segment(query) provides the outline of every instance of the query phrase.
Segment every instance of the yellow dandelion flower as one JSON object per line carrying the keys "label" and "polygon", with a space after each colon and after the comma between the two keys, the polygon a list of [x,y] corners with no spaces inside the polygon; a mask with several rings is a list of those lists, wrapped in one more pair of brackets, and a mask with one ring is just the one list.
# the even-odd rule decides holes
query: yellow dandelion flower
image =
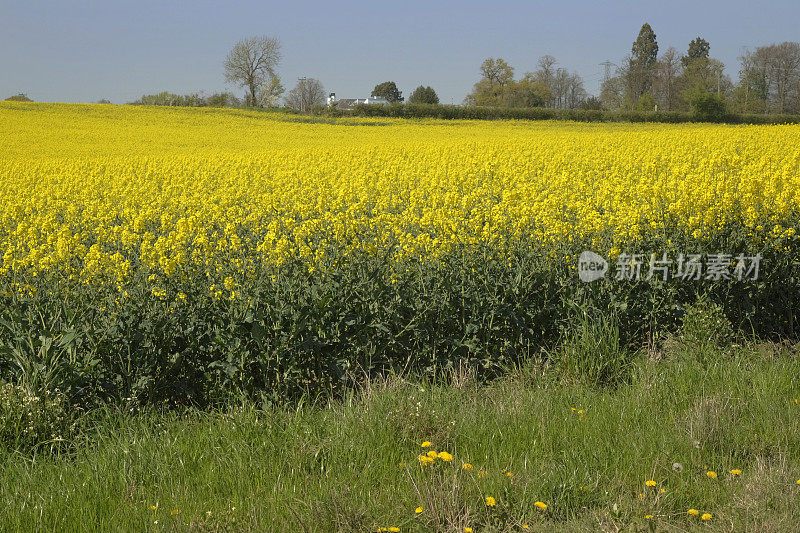
{"label": "yellow dandelion flower", "polygon": [[696,516],[699,515],[699,511],[693,508],[692,508],[687,511],[687,515],[688,514],[692,516]]}
{"label": "yellow dandelion flower", "polygon": [[657,485],[657,482],[654,480],[647,480],[645,483],[645,485],[649,487],[653,487]]}
{"label": "yellow dandelion flower", "polygon": [[648,520],[652,519],[653,517],[654,516],[649,514],[644,517]]}
{"label": "yellow dandelion flower", "polygon": [[470,527],[464,527],[463,532],[466,533],[473,533],[473,529]]}
{"label": "yellow dandelion flower", "polygon": [[438,458],[442,459],[442,460],[447,462],[452,461],[453,457],[450,453],[446,452],[439,452],[438,454]]}
{"label": "yellow dandelion flower", "polygon": [[422,441],[421,447],[426,448],[431,446],[432,445],[430,441],[424,441],[423,443]]}
{"label": "yellow dandelion flower", "polygon": [[741,470],[737,469],[733,469],[729,471],[731,472],[730,473],[735,476],[741,474]]}
{"label": "yellow dandelion flower", "polygon": [[415,509],[414,508],[414,512],[418,514],[422,514],[422,507],[421,505]]}
{"label": "yellow dandelion flower", "polygon": [[486,506],[493,507],[496,505],[496,501],[494,497],[488,496],[485,499]]}
{"label": "yellow dandelion flower", "polygon": [[469,463],[464,463],[462,466],[463,469],[466,470],[470,471],[473,470],[473,465]]}
{"label": "yellow dandelion flower", "polygon": [[710,478],[715,479],[717,478],[717,473],[714,471],[710,470],[705,474]]}
{"label": "yellow dandelion flower", "polygon": [[712,518],[712,514],[710,513],[704,513],[701,517],[701,519],[705,521],[707,520],[711,520]]}
{"label": "yellow dandelion flower", "polygon": [[544,503],[540,501],[536,501],[534,504],[535,506],[541,510],[545,510],[547,509],[547,505]]}
{"label": "yellow dandelion flower", "polygon": [[427,456],[434,459],[438,457],[437,451],[431,450],[427,452]]}
{"label": "yellow dandelion flower", "polygon": [[401,531],[399,527],[393,526],[391,527],[389,527],[388,530],[389,532],[396,533]]}

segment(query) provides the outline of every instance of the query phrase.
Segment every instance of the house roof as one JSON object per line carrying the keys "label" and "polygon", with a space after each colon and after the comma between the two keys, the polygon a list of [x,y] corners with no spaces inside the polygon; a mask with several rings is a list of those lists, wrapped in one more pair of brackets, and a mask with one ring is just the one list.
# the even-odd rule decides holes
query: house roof
{"label": "house roof", "polygon": [[342,99],[336,100],[335,104],[338,109],[342,110],[349,110],[354,108],[358,99],[347,98],[349,99]]}

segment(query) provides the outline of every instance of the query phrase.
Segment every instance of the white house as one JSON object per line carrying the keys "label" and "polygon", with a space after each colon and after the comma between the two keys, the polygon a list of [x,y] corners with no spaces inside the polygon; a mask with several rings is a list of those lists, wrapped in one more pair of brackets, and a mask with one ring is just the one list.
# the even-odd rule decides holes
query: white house
{"label": "white house", "polygon": [[330,93],[330,94],[327,100],[327,106],[336,107],[341,110],[352,110],[357,104],[380,104],[387,105],[390,103],[385,97],[375,97],[348,99],[337,99],[335,93]]}

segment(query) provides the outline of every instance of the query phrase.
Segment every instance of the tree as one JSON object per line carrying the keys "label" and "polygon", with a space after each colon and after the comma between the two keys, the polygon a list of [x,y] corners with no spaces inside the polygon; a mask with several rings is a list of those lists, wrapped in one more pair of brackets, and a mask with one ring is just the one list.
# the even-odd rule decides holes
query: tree
{"label": "tree", "polygon": [[678,52],[674,47],[670,47],[659,59],[655,67],[655,73],[652,90],[654,96],[664,111],[668,111],[675,110],[677,106],[679,93],[678,84],[678,80],[681,70],[681,64],[682,58],[680,58]]}
{"label": "tree", "polygon": [[5,101],[31,102],[34,101],[29,98],[28,98],[26,94],[22,93],[19,93],[19,94],[6,98]]}
{"label": "tree", "polygon": [[646,93],[639,98],[634,107],[634,111],[645,112],[650,112],[654,111],[657,104],[653,97],[650,94]]}
{"label": "tree", "polygon": [[513,81],[503,88],[503,105],[510,107],[545,107],[552,99],[552,93],[548,87],[537,80],[533,74],[527,73],[520,81]]}
{"label": "tree", "polygon": [[240,40],[229,53],[224,62],[225,80],[247,88],[246,105],[251,106],[257,106],[258,89],[276,75],[275,70],[281,58],[280,49],[280,43],[277,38],[265,36],[259,36]]}
{"label": "tree", "polygon": [[382,97],[391,103],[401,102],[404,100],[394,81],[386,81],[375,86],[371,94],[374,97]]}
{"label": "tree", "polygon": [[434,89],[429,86],[426,87],[420,86],[413,91],[408,100],[409,103],[418,104],[439,104],[439,99]]}
{"label": "tree", "polygon": [[214,93],[205,98],[205,105],[211,107],[240,107],[242,103],[232,92],[222,92],[220,93]]}
{"label": "tree", "polygon": [[632,46],[632,55],[629,61],[630,67],[628,71],[629,78],[628,83],[631,97],[636,100],[650,90],[652,84],[653,68],[657,60],[658,54],[658,46],[655,32],[647,22],[641,28],[638,36]]}
{"label": "tree", "polygon": [[324,105],[326,97],[324,89],[319,80],[312,78],[301,78],[295,87],[289,93],[286,98],[286,105],[301,112],[307,112],[311,110],[313,106],[320,106]]}
{"label": "tree", "polygon": [[513,81],[514,75],[514,69],[503,60],[504,59],[499,58],[496,60],[492,58],[487,58],[482,64],[480,69],[483,79],[487,80],[492,85],[504,86]]}
{"label": "tree", "polygon": [[601,86],[600,100],[602,103],[604,108],[614,110],[620,109],[622,107],[625,96],[625,86],[624,79],[620,76],[614,76],[603,82]]}
{"label": "tree", "polygon": [[577,108],[584,110],[592,110],[599,111],[604,109],[603,105],[600,99],[594,96],[590,96],[580,104]]}
{"label": "tree", "polygon": [[278,107],[281,95],[284,93],[285,89],[277,76],[273,76],[270,81],[262,85],[257,95],[257,104],[259,107],[270,108]]}
{"label": "tree", "polygon": [[687,54],[680,59],[684,67],[688,66],[693,60],[701,58],[709,58],[710,44],[699,36],[690,42]]}
{"label": "tree", "polygon": [[692,111],[697,119],[705,121],[718,121],[723,120],[727,111],[724,98],[706,89],[701,85],[697,85],[686,92],[687,98],[689,100]]}

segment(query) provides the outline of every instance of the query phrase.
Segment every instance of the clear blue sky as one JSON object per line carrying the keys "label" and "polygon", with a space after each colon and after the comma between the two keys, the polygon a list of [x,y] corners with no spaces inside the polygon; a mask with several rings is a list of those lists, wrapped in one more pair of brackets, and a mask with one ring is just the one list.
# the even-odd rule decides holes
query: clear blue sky
{"label": "clear blue sky", "polygon": [[502,57],[514,66],[518,75],[536,68],[537,59],[546,53],[556,57],[560,65],[583,75],[588,92],[597,94],[605,60],[617,62],[629,51],[642,23],[648,21],[657,33],[660,52],[672,45],[684,52],[690,40],[699,35],[711,43],[711,55],[727,64],[727,72],[735,80],[741,48],[784,41],[800,41],[800,2],[794,0],[755,2],[744,0],[679,0],[602,2],[597,0],[444,2],[407,0],[398,2],[306,1],[150,1],[0,1],[0,99],[23,91],[36,101],[91,102],[105,97],[118,104],[164,90],[180,93],[232,89],[241,96],[244,90],[224,84],[222,62],[229,49],[242,37],[261,34],[279,37],[284,57],[278,71],[288,90],[301,75],[320,79],[328,92],[336,92],[339,97],[364,97],[381,81],[394,80],[406,97],[419,83],[435,87],[444,103],[460,103],[478,77],[478,67],[485,57]]}

